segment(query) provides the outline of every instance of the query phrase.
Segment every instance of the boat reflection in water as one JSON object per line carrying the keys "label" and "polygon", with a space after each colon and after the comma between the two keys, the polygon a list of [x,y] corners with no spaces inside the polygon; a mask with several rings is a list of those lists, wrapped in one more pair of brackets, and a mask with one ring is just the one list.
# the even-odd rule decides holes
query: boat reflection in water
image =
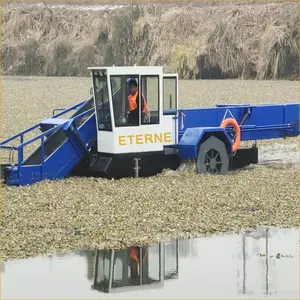
{"label": "boat reflection in water", "polygon": [[92,288],[105,293],[118,292],[123,292],[127,290],[133,290],[153,288],[163,287],[165,280],[176,278],[178,277],[178,240],[173,240],[169,242],[162,242],[150,247],[135,247],[123,250],[113,250],[97,249],[95,257],[94,280]]}

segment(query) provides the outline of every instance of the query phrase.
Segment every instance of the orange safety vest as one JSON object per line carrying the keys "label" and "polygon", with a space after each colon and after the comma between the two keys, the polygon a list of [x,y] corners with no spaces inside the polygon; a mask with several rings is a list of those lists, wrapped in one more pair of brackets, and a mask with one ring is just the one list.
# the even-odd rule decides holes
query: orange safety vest
{"label": "orange safety vest", "polygon": [[[132,247],[129,252],[129,254],[130,258],[136,262],[138,265],[139,263],[140,250],[139,247]],[[143,254],[143,259],[145,260],[148,255],[148,250],[146,249],[144,249],[145,252]]]}
{"label": "orange safety vest", "polygon": [[[138,108],[138,100],[137,95],[138,97],[138,90],[134,95],[130,94],[128,97],[128,104],[129,110],[130,112]],[[148,113],[148,109],[147,104],[145,100],[143,93],[142,95],[143,104],[143,108],[142,112],[147,114]]]}

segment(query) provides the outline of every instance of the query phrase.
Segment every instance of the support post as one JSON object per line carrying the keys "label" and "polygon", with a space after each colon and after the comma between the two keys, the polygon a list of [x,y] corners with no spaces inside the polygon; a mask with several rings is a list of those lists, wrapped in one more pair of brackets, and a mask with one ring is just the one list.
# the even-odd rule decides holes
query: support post
{"label": "support post", "polygon": [[[21,165],[22,161],[23,163],[24,155],[24,149],[22,146],[18,151],[18,165]],[[24,141],[24,136],[22,133],[20,136],[20,143],[21,145]]]}
{"label": "support post", "polygon": [[44,136],[42,136],[41,139],[41,179],[45,178],[43,176],[44,161],[45,157],[45,155],[44,140]]}
{"label": "support post", "polygon": [[139,176],[139,171],[140,167],[139,166],[139,162],[140,158],[134,158],[135,165],[134,168],[135,174],[135,178],[138,178]]}

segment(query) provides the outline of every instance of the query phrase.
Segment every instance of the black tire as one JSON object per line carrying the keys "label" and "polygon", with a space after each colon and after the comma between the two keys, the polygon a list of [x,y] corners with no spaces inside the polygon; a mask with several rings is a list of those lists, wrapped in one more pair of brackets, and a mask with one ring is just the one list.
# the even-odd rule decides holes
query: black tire
{"label": "black tire", "polygon": [[198,154],[197,163],[197,174],[213,174],[224,175],[228,173],[229,167],[229,158],[227,150],[225,144],[219,139],[214,136],[210,136],[205,142],[203,142],[200,146]]}

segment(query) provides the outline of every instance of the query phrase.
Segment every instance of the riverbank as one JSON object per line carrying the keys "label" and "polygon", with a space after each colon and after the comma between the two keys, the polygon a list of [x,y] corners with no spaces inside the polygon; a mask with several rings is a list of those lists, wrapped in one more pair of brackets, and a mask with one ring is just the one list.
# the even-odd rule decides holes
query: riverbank
{"label": "riverbank", "polygon": [[265,79],[283,78],[294,79],[298,78],[299,62],[298,32],[299,16],[298,3],[292,2],[260,4],[254,1],[253,5],[230,5],[208,6],[187,5],[180,7],[157,5],[121,5],[103,6],[103,10],[90,6],[83,7],[42,5],[36,6],[5,5],[3,9],[2,62],[3,74],[10,75],[84,76],[88,74],[86,68],[92,65],[163,65],[168,71],[177,72],[184,79],[252,78]]}

